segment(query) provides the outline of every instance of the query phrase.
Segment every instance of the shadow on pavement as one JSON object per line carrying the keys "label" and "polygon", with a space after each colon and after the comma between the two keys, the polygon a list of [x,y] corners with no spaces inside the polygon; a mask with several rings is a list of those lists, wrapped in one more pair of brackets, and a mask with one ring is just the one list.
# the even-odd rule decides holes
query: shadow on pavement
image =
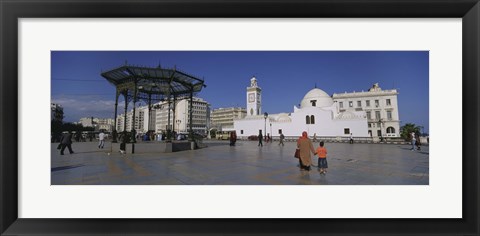
{"label": "shadow on pavement", "polygon": [[52,172],[64,170],[78,168],[78,167],[82,167],[85,165],[81,164],[76,165],[64,166],[51,168],[51,170]]}

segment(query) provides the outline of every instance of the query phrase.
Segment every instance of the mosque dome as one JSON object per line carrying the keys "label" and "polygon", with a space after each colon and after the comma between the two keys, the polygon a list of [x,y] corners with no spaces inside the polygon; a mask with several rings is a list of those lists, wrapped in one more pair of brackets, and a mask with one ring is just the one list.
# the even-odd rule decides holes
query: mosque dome
{"label": "mosque dome", "polygon": [[279,114],[276,120],[278,122],[291,122],[291,119],[287,113],[282,113],[280,114]]}
{"label": "mosque dome", "polygon": [[327,93],[320,89],[316,88],[315,88],[311,90],[304,96],[304,97],[301,102],[301,108],[310,107],[328,107],[332,105],[333,104],[333,100]]}

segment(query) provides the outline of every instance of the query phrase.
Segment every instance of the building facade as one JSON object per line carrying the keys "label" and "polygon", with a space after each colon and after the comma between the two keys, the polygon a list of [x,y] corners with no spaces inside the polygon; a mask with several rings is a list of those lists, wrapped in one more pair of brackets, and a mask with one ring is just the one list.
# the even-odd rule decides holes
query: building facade
{"label": "building facade", "polygon": [[334,93],[332,97],[337,106],[339,112],[352,111],[364,111],[368,122],[368,133],[370,137],[400,137],[400,124],[397,95],[399,94],[396,89],[388,90],[382,90],[376,82],[368,91],[347,93],[347,92],[338,94]]}
{"label": "building facade", "polygon": [[94,122],[96,123],[95,129],[96,127],[96,131],[98,131],[102,130],[107,132],[111,132],[113,131],[114,123],[114,119],[110,118],[94,118]]}
{"label": "building facade", "polygon": [[[175,108],[173,102],[169,106],[168,101],[164,101],[153,104],[152,108],[149,112],[148,106],[145,106],[137,108],[138,112],[136,119],[136,125],[139,121],[136,131],[144,133],[150,130],[153,130],[157,133],[164,133],[169,129],[179,132],[189,132],[190,122],[189,109],[190,101],[187,97],[176,101]],[[194,97],[192,105],[192,128],[194,132],[205,134],[208,129],[208,125],[210,117],[209,114],[209,103],[200,98]],[[123,131],[123,114],[118,116],[117,123],[117,131]],[[127,130],[131,130],[131,112],[129,112],[129,116],[127,118]]]}
{"label": "building facade", "polygon": [[80,124],[84,127],[93,127],[94,125],[94,120],[93,122],[94,117],[83,117],[85,118],[80,118],[79,123]]}
{"label": "building facade", "polygon": [[[206,134],[209,128],[210,110],[210,104],[202,99],[200,98],[193,98],[192,105],[192,128],[193,132],[201,134]],[[185,133],[189,132],[190,126],[190,113],[189,115],[190,99],[183,99],[178,101],[176,106],[175,113],[175,118],[172,124],[174,125],[175,131]]]}
{"label": "building facade", "polygon": [[[247,137],[253,135],[258,135],[261,131],[263,135],[278,136],[283,133],[286,136],[301,136],[303,131],[307,131],[310,136],[315,135],[319,137],[348,137],[352,134],[356,137],[368,137],[366,113],[363,111],[350,110],[340,111],[331,96],[321,89],[315,88],[306,93],[300,103],[300,107],[294,106],[293,112],[289,113],[269,114],[266,116],[258,109],[256,113],[253,108],[257,108],[261,108],[261,100],[254,99],[261,96],[261,90],[258,86],[256,78],[252,78],[250,87],[247,88],[247,116],[242,119],[234,119],[234,128],[238,137]],[[256,97],[252,96],[252,88],[255,88],[256,93]]]}
{"label": "building facade", "polygon": [[114,119],[108,118],[101,118],[89,117],[80,118],[78,124],[80,124],[84,127],[94,127],[96,132],[101,130],[109,132],[112,132],[113,130],[114,123]]}
{"label": "building facade", "polygon": [[51,103],[51,120],[53,120],[63,122],[64,115],[63,108],[61,105],[55,103]]}
{"label": "building facade", "polygon": [[211,127],[221,131],[230,131],[234,130],[234,119],[241,119],[245,118],[247,114],[247,110],[245,108],[237,107],[230,107],[228,108],[223,108],[213,109],[211,113]]}
{"label": "building facade", "polygon": [[132,125],[133,114],[133,110],[127,113],[126,121],[126,125],[124,125],[125,119],[125,115],[124,113],[117,116],[117,132],[122,132],[124,131],[126,126],[126,131],[132,131],[134,127],[136,133],[141,133],[145,132],[144,129],[144,116],[145,114],[144,109],[140,108],[136,108],[135,111],[135,123],[136,124]]}

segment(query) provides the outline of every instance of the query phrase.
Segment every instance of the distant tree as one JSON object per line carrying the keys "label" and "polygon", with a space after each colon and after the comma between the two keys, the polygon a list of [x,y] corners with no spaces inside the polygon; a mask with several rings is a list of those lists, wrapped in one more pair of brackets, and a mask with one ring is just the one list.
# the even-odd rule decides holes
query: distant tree
{"label": "distant tree", "polygon": [[64,123],[62,128],[63,130],[61,131],[72,131],[79,132],[83,131],[83,126],[82,124],[68,123]]}
{"label": "distant tree", "polygon": [[402,126],[400,130],[401,130],[401,137],[407,141],[411,141],[411,132],[416,132],[414,133],[419,134],[421,129],[421,127],[416,125],[412,123],[408,123],[403,126]]}
{"label": "distant tree", "polygon": [[216,138],[216,134],[217,130],[216,129],[212,129],[211,131],[210,129],[210,136],[212,139]]}
{"label": "distant tree", "polygon": [[51,142],[59,142],[61,134],[63,130],[62,129],[63,124],[62,121],[57,120],[53,119],[51,121]]}
{"label": "distant tree", "polygon": [[95,131],[95,128],[93,127],[83,127],[82,125],[82,130],[85,131]]}

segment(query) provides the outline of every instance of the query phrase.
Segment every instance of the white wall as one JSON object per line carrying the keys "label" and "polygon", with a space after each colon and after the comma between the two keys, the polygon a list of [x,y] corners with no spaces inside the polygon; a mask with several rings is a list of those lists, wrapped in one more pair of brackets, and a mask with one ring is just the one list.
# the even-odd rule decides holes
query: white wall
{"label": "white wall", "polygon": [[[348,137],[350,134],[344,134],[344,128],[349,128],[351,133],[356,137],[369,137],[368,133],[367,118],[358,118],[342,120],[333,119],[333,112],[314,107],[308,107],[291,114],[292,122],[278,122],[267,120],[266,125],[267,131],[266,133],[262,132],[264,134],[270,133],[270,124],[272,124],[271,129],[273,136],[279,136],[279,129],[282,129],[282,133],[286,136],[301,136],[303,131],[307,131],[309,136],[313,136],[314,132],[318,136]],[[237,136],[246,137],[253,135],[258,135],[258,130],[260,129],[264,130],[265,121],[262,116],[258,119],[252,119],[234,120],[234,127],[237,133]],[[315,124],[306,124],[306,115],[314,115],[315,119]],[[240,131],[243,130],[243,135]]]}

